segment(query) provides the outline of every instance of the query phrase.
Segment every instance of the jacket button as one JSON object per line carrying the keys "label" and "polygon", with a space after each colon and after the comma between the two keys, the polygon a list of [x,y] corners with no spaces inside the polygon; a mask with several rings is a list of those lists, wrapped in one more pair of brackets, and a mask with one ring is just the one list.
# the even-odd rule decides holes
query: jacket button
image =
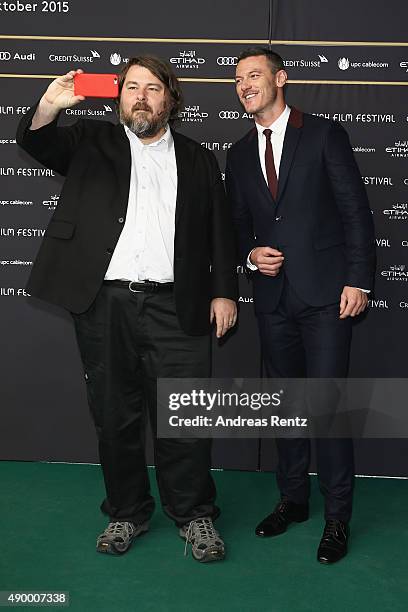
{"label": "jacket button", "polygon": [[108,248],[106,252],[110,255],[114,254],[113,253],[113,249],[112,248]]}
{"label": "jacket button", "polygon": [[275,221],[278,222],[282,220],[282,216],[277,216],[276,218],[275,216]]}
{"label": "jacket button", "polygon": [[122,224],[124,222],[124,218],[123,217],[119,217],[118,220],[118,222]]}

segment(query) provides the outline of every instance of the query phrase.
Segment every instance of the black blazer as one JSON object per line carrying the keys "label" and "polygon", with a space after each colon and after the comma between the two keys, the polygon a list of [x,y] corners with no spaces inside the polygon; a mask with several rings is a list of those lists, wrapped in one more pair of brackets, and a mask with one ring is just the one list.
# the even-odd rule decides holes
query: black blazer
{"label": "black blazer", "polygon": [[[17,143],[38,161],[66,177],[61,193],[58,206],[49,224],[29,279],[27,289],[30,294],[46,301],[57,304],[75,313],[85,312],[94,300],[102,284],[110,259],[123,227],[127,209],[131,167],[130,144],[122,126],[103,121],[81,120],[69,127],[57,127],[57,120],[37,130],[29,130],[36,106],[20,122],[17,134]],[[231,214],[215,156],[194,141],[173,131],[178,178],[174,258],[175,303],[180,325],[188,334],[199,335],[209,332],[209,304],[213,297],[237,298],[236,255]]]}
{"label": "black blazer", "polygon": [[[372,289],[375,266],[375,246],[373,220],[366,194],[347,134],[340,124],[292,109],[286,130],[280,166],[277,199],[273,199],[263,175],[259,160],[257,131],[255,127],[228,150],[226,180],[227,193],[233,208],[233,215],[238,237],[241,264],[245,265],[249,252],[257,246],[272,246],[282,251],[285,258],[283,266],[287,277],[301,298],[311,306],[322,306],[337,302],[345,285],[367,289]],[[255,308],[257,312],[272,312],[279,302],[283,279],[283,273],[271,278],[256,271],[253,275]]]}

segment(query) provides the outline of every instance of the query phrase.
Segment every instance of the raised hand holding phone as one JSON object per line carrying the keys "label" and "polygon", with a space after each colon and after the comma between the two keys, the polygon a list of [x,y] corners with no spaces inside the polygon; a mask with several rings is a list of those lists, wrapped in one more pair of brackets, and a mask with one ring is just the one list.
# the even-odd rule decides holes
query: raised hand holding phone
{"label": "raised hand holding phone", "polygon": [[38,129],[54,120],[61,110],[72,107],[85,99],[84,95],[75,95],[74,86],[74,81],[75,75],[84,73],[81,69],[70,71],[51,82],[41,99],[31,123],[30,129],[34,130]]}

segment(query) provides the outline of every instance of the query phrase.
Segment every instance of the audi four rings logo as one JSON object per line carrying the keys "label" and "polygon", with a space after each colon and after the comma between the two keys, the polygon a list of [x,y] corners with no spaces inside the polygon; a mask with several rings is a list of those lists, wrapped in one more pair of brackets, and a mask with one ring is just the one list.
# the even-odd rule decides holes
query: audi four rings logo
{"label": "audi four rings logo", "polygon": [[228,111],[224,110],[219,112],[219,118],[222,119],[237,119],[240,117],[240,113],[237,111]]}
{"label": "audi four rings logo", "polygon": [[0,53],[0,60],[5,61],[7,61],[11,59],[11,55],[10,52],[2,51]]}
{"label": "audi four rings logo", "polygon": [[236,57],[218,57],[217,60],[217,64],[221,66],[222,65],[229,65],[233,66],[237,65],[237,63],[238,57],[234,56]]}

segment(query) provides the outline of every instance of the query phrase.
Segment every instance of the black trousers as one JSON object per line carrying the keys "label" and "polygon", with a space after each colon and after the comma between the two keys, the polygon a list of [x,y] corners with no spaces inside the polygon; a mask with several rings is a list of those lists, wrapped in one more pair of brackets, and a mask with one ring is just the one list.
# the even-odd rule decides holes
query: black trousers
{"label": "black trousers", "polygon": [[163,509],[179,527],[198,517],[207,516],[216,517],[220,511],[215,505],[215,486],[210,473],[211,455],[211,441],[203,439],[156,439],[156,378],[161,377],[208,377],[210,373],[210,336],[190,336],[181,330],[177,319],[172,291],[152,293],[134,293],[125,287],[119,287],[104,283],[94,303],[86,313],[73,317],[87,385],[88,399],[98,437],[100,458],[106,489],[106,497],[100,508],[113,520],[143,522],[150,518],[154,509],[154,500],[151,496],[145,456],[145,442],[146,421],[149,416],[154,438],[156,475]]}
{"label": "black trousers", "polygon": [[[258,314],[258,320],[266,377],[305,378],[346,378],[348,371],[352,327],[350,317],[339,320],[339,303],[328,305],[321,308],[312,307],[302,301],[285,276],[282,294],[277,309],[271,314]],[[320,487],[325,499],[325,518],[349,521],[351,517],[354,475],[353,442],[349,439],[321,439],[316,439],[316,449],[317,467]],[[307,504],[310,490],[308,471],[310,460],[310,440],[305,438],[299,439],[289,439],[277,438],[278,460],[277,481],[282,497],[297,503]]]}

